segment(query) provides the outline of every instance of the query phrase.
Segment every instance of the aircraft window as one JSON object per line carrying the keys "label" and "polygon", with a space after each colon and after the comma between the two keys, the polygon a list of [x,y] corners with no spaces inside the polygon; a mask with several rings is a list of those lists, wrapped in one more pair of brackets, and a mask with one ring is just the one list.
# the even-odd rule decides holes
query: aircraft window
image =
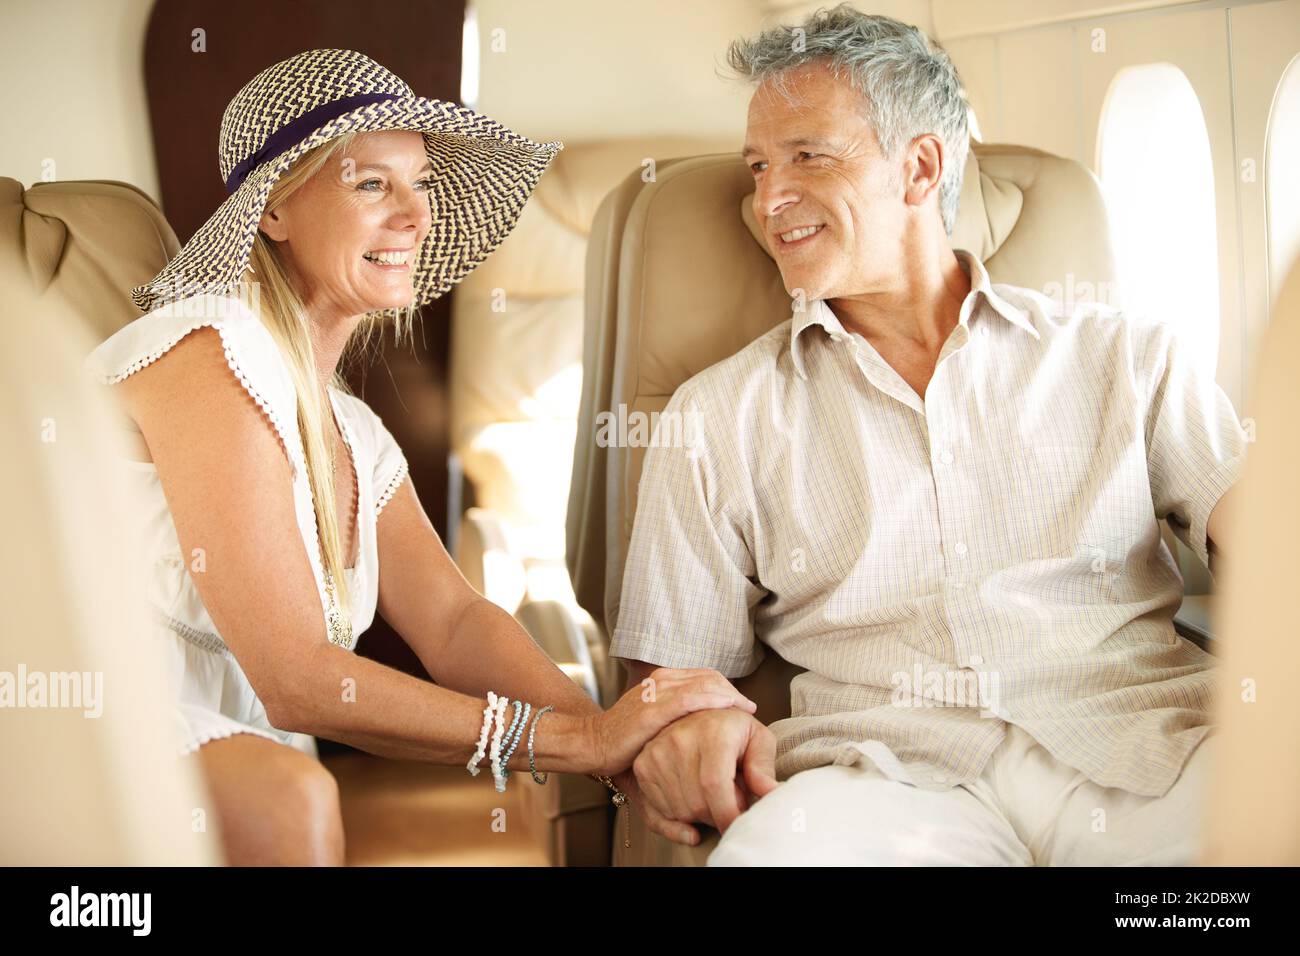
{"label": "aircraft window", "polygon": [[462,104],[472,109],[478,101],[480,74],[480,36],[476,5],[472,0],[466,4],[462,36],[462,66],[460,99]]}
{"label": "aircraft window", "polygon": [[1291,267],[1300,255],[1300,176],[1296,173],[1300,165],[1300,55],[1290,62],[1284,73],[1273,102],[1269,120],[1265,181],[1267,205],[1270,260],[1270,285],[1274,299]]}
{"label": "aircraft window", "polygon": [[1171,63],[1155,63],[1123,69],[1113,80],[1102,112],[1098,161],[1109,212],[1123,306],[1177,323],[1192,345],[1206,372],[1213,377],[1217,362],[1220,311],[1214,179],[1208,133],[1199,101],[1185,74]]}

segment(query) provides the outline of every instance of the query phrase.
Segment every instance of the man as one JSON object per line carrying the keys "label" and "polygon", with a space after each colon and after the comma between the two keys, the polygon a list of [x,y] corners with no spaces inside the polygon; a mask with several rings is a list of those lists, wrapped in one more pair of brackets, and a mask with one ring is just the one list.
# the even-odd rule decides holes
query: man
{"label": "man", "polygon": [[1034,291],[990,283],[982,262],[949,244],[968,146],[967,107],[952,62],[912,27],[842,7],[732,46],[730,64],[755,83],[744,152],[755,179],[754,209],[795,305],[791,320],[681,386],[667,408],[704,424],[693,448],[651,447],[646,458],[612,650],[639,683],[654,666],[714,667],[733,680],[754,671],[767,648],[806,670],[792,683],[792,716],[768,728],[737,710],[691,715],[663,730],[633,767],[650,826],[678,842],[697,843],[696,820],[724,831],[709,864],[1183,864],[1197,858],[1212,660],[1172,628],[1183,583],[1157,525],[1161,518],[1207,563],[1246,444],[1230,401],[1189,355],[1170,324],[1091,304],[1065,309]]}

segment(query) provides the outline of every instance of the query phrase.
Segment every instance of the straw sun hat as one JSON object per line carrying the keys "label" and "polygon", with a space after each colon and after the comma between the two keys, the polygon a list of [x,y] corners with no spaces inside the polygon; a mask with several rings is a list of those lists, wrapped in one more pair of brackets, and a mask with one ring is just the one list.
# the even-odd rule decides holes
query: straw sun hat
{"label": "straw sun hat", "polygon": [[[433,223],[413,265],[414,308],[442,295],[483,261],[508,235],[543,171],[563,146],[561,142],[536,143],[491,119],[454,103],[417,97],[407,83],[368,57],[351,50],[317,49],[298,54],[261,71],[236,94],[223,113],[219,146],[220,174],[230,195],[156,277],[131,291],[134,303],[146,312],[197,293],[225,294],[237,288],[244,275],[266,201],[275,182],[305,152],[345,133],[396,130],[421,131],[434,171],[430,199]],[[397,309],[376,313],[396,316]]]}

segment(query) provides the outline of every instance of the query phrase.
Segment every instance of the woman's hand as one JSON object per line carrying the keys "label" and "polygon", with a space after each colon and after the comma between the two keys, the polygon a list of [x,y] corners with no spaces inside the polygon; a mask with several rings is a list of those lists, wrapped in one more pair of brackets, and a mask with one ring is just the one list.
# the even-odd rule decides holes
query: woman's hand
{"label": "woman's hand", "polygon": [[593,718],[593,733],[597,772],[612,776],[628,769],[646,743],[672,722],[688,714],[703,710],[736,708],[752,715],[757,705],[740,693],[728,680],[715,670],[659,668],[651,672],[647,680],[628,690],[609,710]]}

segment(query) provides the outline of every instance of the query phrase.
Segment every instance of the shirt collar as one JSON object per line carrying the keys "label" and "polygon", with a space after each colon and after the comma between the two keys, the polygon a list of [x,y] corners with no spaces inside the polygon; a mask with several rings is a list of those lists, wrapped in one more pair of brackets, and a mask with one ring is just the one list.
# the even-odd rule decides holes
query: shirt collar
{"label": "shirt collar", "polygon": [[797,304],[792,315],[791,342],[791,351],[793,363],[800,378],[806,380],[807,376],[802,355],[800,337],[805,330],[815,325],[822,327],[832,339],[837,339],[847,334],[838,318],[824,300],[818,299],[807,302],[805,308],[800,309]]}
{"label": "shirt collar", "polygon": [[[971,278],[971,291],[963,302],[959,315],[959,325],[967,326],[977,304],[981,298],[997,313],[1037,338],[1042,337],[1026,314],[1005,300],[995,292],[983,263],[974,255],[965,249],[953,250],[959,262]],[[821,326],[832,339],[849,336],[841,322],[824,299],[808,301],[805,308],[796,307],[792,314],[790,351],[795,368],[801,379],[807,378],[801,350],[802,332],[813,326]]]}
{"label": "shirt collar", "polygon": [[958,249],[953,252],[971,280],[971,291],[964,302],[959,317],[959,322],[965,324],[972,313],[976,302],[980,296],[999,314],[1015,325],[1023,329],[1038,339],[1041,335],[1023,310],[1017,308],[998,295],[994,290],[986,269],[978,257],[964,249]]}

